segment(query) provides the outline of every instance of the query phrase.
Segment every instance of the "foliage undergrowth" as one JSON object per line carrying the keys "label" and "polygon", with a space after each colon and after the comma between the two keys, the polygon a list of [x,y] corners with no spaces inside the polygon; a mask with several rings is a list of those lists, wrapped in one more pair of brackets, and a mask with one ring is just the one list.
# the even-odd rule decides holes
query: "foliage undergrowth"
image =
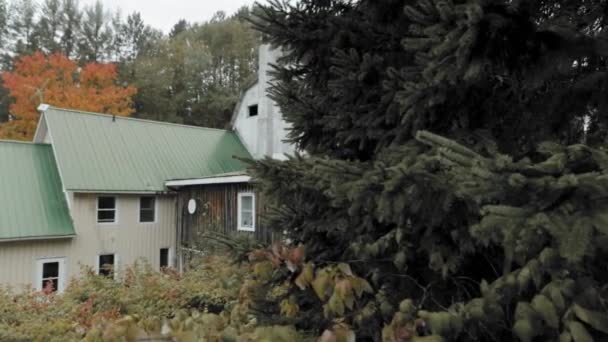
{"label": "foliage undergrowth", "polygon": [[0,289],[0,341],[70,341],[74,340],[95,341],[133,341],[151,338],[158,341],[196,341],[237,340],[241,341],[264,340],[269,333],[271,340],[293,341],[300,338],[291,327],[259,328],[254,317],[248,312],[245,297],[239,298],[241,286],[250,276],[250,264],[237,262],[229,256],[205,256],[193,261],[190,269],[182,274],[170,269],[157,272],[144,262],[136,263],[120,273],[119,281],[95,274],[89,269],[84,269],[81,277],[71,280],[63,294],[57,294],[43,291]]}

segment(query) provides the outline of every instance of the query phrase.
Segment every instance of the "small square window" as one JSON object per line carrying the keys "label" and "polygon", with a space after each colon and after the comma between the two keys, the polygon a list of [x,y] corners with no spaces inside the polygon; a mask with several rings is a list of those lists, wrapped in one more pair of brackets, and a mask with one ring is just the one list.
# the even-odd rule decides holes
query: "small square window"
{"label": "small square window", "polygon": [[43,264],[41,288],[44,289],[51,285],[52,285],[52,291],[54,292],[58,290],[59,282],[59,262],[48,262]]}
{"label": "small square window", "polygon": [[104,255],[99,255],[98,268],[98,274],[110,277],[114,277],[115,261],[115,255],[113,254],[106,254]]}
{"label": "small square window", "polygon": [[144,223],[150,223],[156,221],[155,204],[155,197],[146,196],[148,197],[140,197],[140,205],[139,222]]}
{"label": "small square window", "polygon": [[258,105],[256,104],[257,105],[252,105],[248,107],[248,116],[250,117],[257,116],[258,114]]}
{"label": "small square window", "polygon": [[238,225],[237,229],[245,231],[255,231],[255,197],[253,193],[238,193]]}
{"label": "small square window", "polygon": [[105,196],[103,197],[98,197],[97,212],[97,223],[112,223],[116,222],[116,197],[111,197]]}
{"label": "small square window", "polygon": [[37,275],[35,283],[35,288],[40,291],[47,290],[54,292],[63,292],[63,287],[65,262],[63,258],[57,259],[42,259],[37,261]]}
{"label": "small square window", "polygon": [[170,266],[169,263],[169,248],[161,248],[160,251],[160,268],[165,268]]}

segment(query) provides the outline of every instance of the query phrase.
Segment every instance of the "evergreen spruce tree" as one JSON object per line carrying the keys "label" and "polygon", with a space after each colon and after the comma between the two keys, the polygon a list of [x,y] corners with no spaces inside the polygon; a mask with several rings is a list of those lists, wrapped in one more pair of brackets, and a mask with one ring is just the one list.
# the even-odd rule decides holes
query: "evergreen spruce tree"
{"label": "evergreen spruce tree", "polygon": [[112,42],[113,33],[111,29],[111,18],[110,14],[104,7],[100,1],[96,1],[93,5],[85,7],[83,17],[81,23],[81,39],[79,45],[79,54],[84,61],[93,62],[102,62],[108,59],[111,49],[109,48]]}
{"label": "evergreen spruce tree", "polygon": [[61,24],[61,53],[71,58],[77,57],[76,56],[78,45],[80,26],[82,18],[82,14],[80,10],[78,0],[62,0],[62,8],[63,10]]}
{"label": "evergreen spruce tree", "polygon": [[32,53],[38,49],[38,39],[36,29],[36,22],[37,4],[31,0],[19,0],[11,3],[9,11],[11,14],[9,17],[9,33],[12,44],[12,52],[19,55]]}
{"label": "evergreen spruce tree", "polygon": [[[306,153],[283,161],[267,159],[252,164],[252,170],[270,204],[266,223],[287,235],[294,244],[305,244],[306,258],[318,271],[300,270],[309,279],[289,288],[284,298],[298,305],[291,320],[300,328],[319,332],[339,320],[351,325],[360,339],[395,341],[503,341],[522,340],[600,341],[608,338],[608,310],[606,306],[608,235],[608,155],[605,150],[607,115],[605,89],[607,82],[606,1],[405,0],[304,0],[297,3],[274,1],[258,9],[255,24],[270,42],[287,52],[275,69],[271,93],[291,126],[290,140]],[[362,292],[355,302],[326,294],[345,293],[344,283],[336,280],[334,289],[321,267],[348,264],[344,277],[351,271],[369,281],[375,293]],[[260,305],[259,320],[274,323],[281,320],[279,302]],[[290,272],[274,274],[276,285],[294,276]]]}
{"label": "evergreen spruce tree", "polygon": [[63,11],[60,0],[46,0],[41,4],[40,19],[37,24],[37,29],[40,42],[40,48],[46,53],[54,53],[60,51],[60,29],[63,18]]}

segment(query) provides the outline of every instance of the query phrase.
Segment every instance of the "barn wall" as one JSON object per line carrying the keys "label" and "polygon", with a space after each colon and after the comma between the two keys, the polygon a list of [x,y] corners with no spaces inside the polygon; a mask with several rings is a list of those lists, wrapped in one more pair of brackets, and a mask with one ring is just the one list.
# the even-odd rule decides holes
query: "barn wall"
{"label": "barn wall", "polygon": [[[182,241],[189,246],[199,235],[212,230],[228,235],[248,235],[261,242],[271,243],[273,236],[272,231],[263,225],[261,218],[264,208],[264,200],[250,184],[242,183],[224,184],[193,186],[180,189],[179,197],[181,214]],[[256,192],[256,228],[254,232],[237,231],[237,202],[239,192]],[[197,211],[192,215],[187,212],[187,204],[190,199],[195,199],[197,203]]]}
{"label": "barn wall", "polygon": [[[284,120],[277,104],[269,98],[267,92],[270,85],[271,77],[267,74],[271,69],[271,64],[276,63],[282,52],[278,49],[273,49],[267,44],[262,44],[259,48],[259,66],[257,83],[245,91],[236,109],[236,115],[233,125],[245,145],[254,158],[260,159],[266,156],[277,158],[282,158],[283,154],[294,154],[295,146],[285,142],[290,125]],[[258,116],[249,117],[249,109],[250,105],[258,105]]]}

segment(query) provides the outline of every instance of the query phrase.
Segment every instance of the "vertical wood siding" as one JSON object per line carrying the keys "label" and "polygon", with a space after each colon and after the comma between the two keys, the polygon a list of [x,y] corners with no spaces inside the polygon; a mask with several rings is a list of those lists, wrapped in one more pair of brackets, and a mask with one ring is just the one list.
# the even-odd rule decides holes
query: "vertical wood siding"
{"label": "vertical wood siding", "polygon": [[71,277],[78,276],[81,266],[95,267],[98,254],[113,253],[118,255],[119,269],[132,264],[137,260],[147,260],[154,269],[159,270],[160,248],[171,248],[175,258],[177,233],[176,226],[176,196],[157,196],[157,221],[153,223],[139,223],[139,195],[117,195],[118,219],[117,224],[103,225],[97,224],[97,194],[74,194],[71,198],[71,213],[77,236],[72,239],[10,242],[0,243],[0,286],[8,286],[20,287],[33,283],[36,279],[35,269],[36,261],[40,259],[66,257],[66,285]]}
{"label": "vertical wood siding", "polygon": [[[182,241],[187,245],[196,240],[202,234],[209,231],[216,231],[228,235],[248,235],[263,243],[270,243],[273,239],[273,232],[262,223],[262,217],[264,210],[264,200],[252,185],[244,183],[236,183],[234,184],[224,184],[193,186],[182,189],[179,194],[181,217],[181,231]],[[238,196],[239,192],[255,192],[255,232],[250,232],[237,230],[238,220]],[[189,214],[187,208],[190,199],[195,199],[197,203],[197,211],[193,214]]]}

